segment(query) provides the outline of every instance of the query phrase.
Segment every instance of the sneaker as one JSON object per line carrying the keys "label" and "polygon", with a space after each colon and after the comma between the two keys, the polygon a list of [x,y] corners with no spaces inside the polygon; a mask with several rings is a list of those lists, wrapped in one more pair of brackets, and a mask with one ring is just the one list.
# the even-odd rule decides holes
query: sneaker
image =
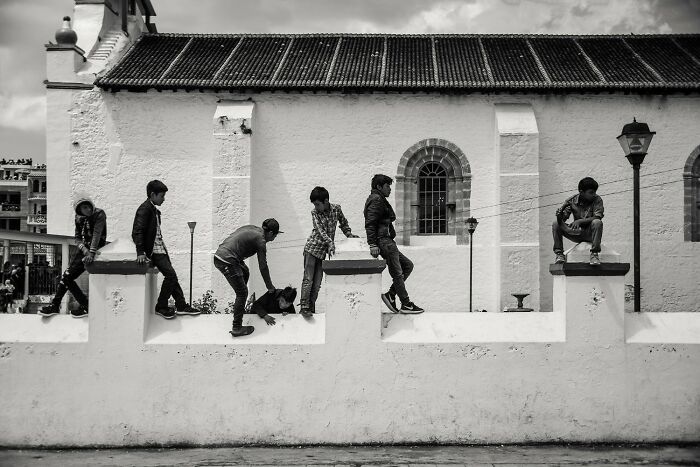
{"label": "sneaker", "polygon": [[389,292],[388,292],[381,295],[381,298],[385,305],[389,308],[392,313],[397,313],[400,311],[399,310],[396,304],[396,300],[395,295],[393,295]]}
{"label": "sneaker", "polygon": [[305,318],[311,318],[313,314],[313,311],[308,307],[303,306],[301,307],[299,314]]}
{"label": "sneaker", "polygon": [[176,317],[175,313],[172,309],[168,308],[157,308],[155,311],[156,314],[161,316],[166,319],[172,319]]}
{"label": "sneaker", "polygon": [[183,308],[176,311],[175,313],[178,315],[197,315],[201,314],[201,311],[192,307],[188,305]]}
{"label": "sneaker", "polygon": [[566,256],[562,253],[557,253],[555,257],[555,264],[562,264],[566,263]]}
{"label": "sneaker", "polygon": [[78,309],[70,311],[70,315],[74,318],[82,318],[87,317],[88,313],[88,308],[85,306],[80,306]]}
{"label": "sneaker", "polygon": [[231,331],[229,331],[233,338],[234,337],[239,337],[248,335],[253,333],[254,331],[254,326],[234,326]]}
{"label": "sneaker", "polygon": [[424,309],[421,308],[416,305],[412,302],[409,301],[408,303],[402,305],[400,309],[400,313],[405,314],[419,314],[424,312]]}
{"label": "sneaker", "polygon": [[38,312],[39,315],[46,317],[52,316],[58,314],[59,314],[59,307],[56,305],[52,303],[52,304],[45,306],[39,311]]}
{"label": "sneaker", "polygon": [[590,259],[589,264],[592,266],[600,266],[601,264],[598,253],[591,253],[590,255]]}

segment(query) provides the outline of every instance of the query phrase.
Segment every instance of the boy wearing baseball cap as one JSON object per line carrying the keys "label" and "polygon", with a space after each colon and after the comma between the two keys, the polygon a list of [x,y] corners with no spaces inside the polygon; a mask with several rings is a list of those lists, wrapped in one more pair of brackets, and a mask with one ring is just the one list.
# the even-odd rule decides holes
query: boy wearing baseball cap
{"label": "boy wearing baseball cap", "polygon": [[[261,227],[250,225],[242,226],[226,238],[219,246],[214,256],[214,265],[224,276],[235,292],[236,296],[233,309],[233,326],[230,332],[234,338],[251,334],[254,330],[254,326],[242,326],[242,320],[245,309],[245,305],[248,293],[247,283],[250,274],[244,260],[257,254],[260,272],[268,291],[274,294],[275,288],[271,280],[266,258],[266,243],[274,240],[281,231],[277,220],[271,218],[265,220]],[[262,317],[269,325],[269,320],[275,321],[268,314]]]}

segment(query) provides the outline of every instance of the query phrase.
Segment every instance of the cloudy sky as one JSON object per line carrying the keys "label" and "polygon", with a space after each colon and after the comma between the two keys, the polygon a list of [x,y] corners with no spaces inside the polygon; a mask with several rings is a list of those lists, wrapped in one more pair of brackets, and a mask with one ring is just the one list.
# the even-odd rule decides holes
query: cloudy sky
{"label": "cloudy sky", "polygon": [[[474,33],[539,33],[562,34],[651,33],[700,33],[700,0],[197,0],[151,0],[158,15],[154,19],[160,32],[234,33],[239,32],[273,32],[282,33],[315,32]],[[42,82],[45,78],[44,44],[53,38],[54,31],[60,27],[62,16],[72,14],[73,0],[0,0],[0,157],[32,157],[39,162],[45,159],[45,92]]]}

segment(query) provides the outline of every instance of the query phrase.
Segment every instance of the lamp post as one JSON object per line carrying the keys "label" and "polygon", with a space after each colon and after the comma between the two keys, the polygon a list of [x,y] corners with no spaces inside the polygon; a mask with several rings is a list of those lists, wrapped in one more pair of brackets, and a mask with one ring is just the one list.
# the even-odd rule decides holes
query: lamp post
{"label": "lamp post", "polygon": [[472,312],[472,289],[473,279],[472,281],[473,273],[473,235],[476,229],[478,222],[476,218],[471,217],[466,220],[467,226],[468,231],[470,236],[470,258],[469,291],[469,311]]}
{"label": "lamp post", "polygon": [[192,306],[192,288],[193,266],[193,239],[196,222],[192,221],[187,223],[190,230],[191,236],[190,259],[190,272],[189,293],[189,305]]}
{"label": "lamp post", "polygon": [[640,167],[647,153],[648,148],[655,132],[650,131],[649,126],[645,123],[638,123],[635,117],[632,123],[624,125],[622,132],[617,138],[624,152],[626,157],[632,166],[634,174],[633,180],[634,232],[634,312],[641,312],[640,259],[640,188],[639,175]]}

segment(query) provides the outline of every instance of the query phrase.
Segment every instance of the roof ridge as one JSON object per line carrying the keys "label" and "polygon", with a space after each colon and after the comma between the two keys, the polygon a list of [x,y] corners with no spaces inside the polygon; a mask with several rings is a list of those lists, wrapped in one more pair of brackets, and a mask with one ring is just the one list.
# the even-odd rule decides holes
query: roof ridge
{"label": "roof ridge", "polygon": [[670,33],[638,34],[634,33],[624,34],[564,34],[530,33],[515,34],[511,33],[485,33],[481,34],[473,33],[418,33],[414,34],[396,33],[372,33],[338,32],[284,33],[197,33],[175,32],[158,32],[154,33],[145,33],[141,36],[182,37],[211,37],[215,38],[253,37],[347,37],[404,37],[409,38],[414,37],[431,38],[452,37],[477,38],[482,37],[505,38],[605,38],[655,38],[696,37],[700,37],[700,33]]}

